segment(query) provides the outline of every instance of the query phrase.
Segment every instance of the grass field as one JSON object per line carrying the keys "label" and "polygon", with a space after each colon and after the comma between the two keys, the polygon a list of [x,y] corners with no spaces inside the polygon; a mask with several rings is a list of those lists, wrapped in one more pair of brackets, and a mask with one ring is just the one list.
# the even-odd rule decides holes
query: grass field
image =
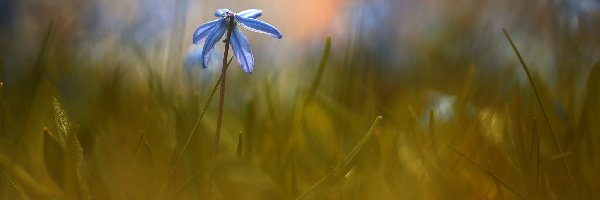
{"label": "grass field", "polygon": [[[20,13],[14,15],[15,22],[24,22],[20,28],[3,28],[0,61],[0,199],[597,199],[600,180],[600,75],[598,32],[599,10],[591,11],[574,29],[561,21],[561,7],[514,2],[503,4],[502,11],[494,10],[494,3],[462,0],[459,4],[472,6],[462,13],[450,8],[435,19],[393,21],[394,15],[372,15],[380,11],[377,3],[390,3],[391,13],[410,10],[393,0],[354,1],[355,8],[341,34],[336,28],[315,31],[306,36],[294,35],[293,31],[303,29],[286,23],[289,16],[266,13],[260,18],[282,27],[284,37],[280,40],[265,39],[243,30],[252,45],[257,65],[253,74],[244,73],[234,58],[228,69],[221,136],[217,148],[215,135],[223,43],[218,43],[209,69],[202,69],[189,49],[193,29],[213,15],[211,11],[192,13],[183,5],[176,3],[166,11],[172,21],[166,29],[162,26],[148,28],[160,39],[147,39],[129,28],[148,33],[145,25],[124,23],[123,33],[82,40],[80,32],[85,30],[74,14],[54,15],[42,12],[35,15],[26,12],[27,3],[13,3]],[[427,2],[397,1],[433,9],[415,16],[434,16],[433,7],[445,7],[443,1]],[[332,1],[342,9],[345,1]],[[492,25],[488,18],[505,22]],[[36,31],[22,35],[24,29]]]}

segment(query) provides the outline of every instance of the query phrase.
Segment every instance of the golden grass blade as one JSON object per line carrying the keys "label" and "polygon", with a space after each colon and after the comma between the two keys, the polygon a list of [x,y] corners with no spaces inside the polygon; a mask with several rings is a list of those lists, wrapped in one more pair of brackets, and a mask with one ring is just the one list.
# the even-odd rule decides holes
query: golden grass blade
{"label": "golden grass blade", "polygon": [[57,135],[54,135],[63,148],[65,147],[65,143],[66,139],[67,138],[71,128],[71,123],[67,116],[66,112],[61,105],[57,98],[56,97],[52,99],[53,108],[54,110],[54,114],[55,124],[58,131]]}
{"label": "golden grass blade", "polygon": [[[60,184],[60,178],[63,178],[62,186],[68,197],[75,197],[79,199],[91,199],[90,188],[88,181],[89,171],[83,153],[83,149],[77,137],[77,133],[72,131],[72,126],[71,121],[59,100],[55,97],[52,102],[53,104],[55,122],[58,131],[57,137],[50,139],[51,135],[47,129],[44,129],[44,157],[46,161],[46,165],[51,173],[50,169],[54,169],[55,177],[55,181],[58,180]],[[53,145],[52,141],[57,142]],[[60,177],[56,180],[56,176]]]}
{"label": "golden grass blade", "polygon": [[474,160],[468,157],[459,151],[451,145],[448,143],[446,143],[447,146],[456,153],[460,156],[472,163],[480,169],[490,176],[496,181],[507,188],[508,189],[522,199],[524,199],[524,196],[514,189],[514,187],[509,184],[505,181],[503,180],[488,169],[484,167],[478,163]]}
{"label": "golden grass blade", "polygon": [[[504,200],[505,199],[504,194],[503,194],[498,180],[496,179],[494,179],[494,184],[499,195],[499,198],[502,200]],[[488,159],[488,164],[490,165],[490,169],[493,170],[493,164],[490,159],[489,161]],[[492,171],[491,171],[492,173],[494,172]]]}
{"label": "golden grass blade", "polygon": [[236,148],[237,155],[239,158],[243,158],[243,137],[241,133],[238,135],[238,139],[237,150]]}
{"label": "golden grass blade", "polygon": [[66,158],[65,167],[65,189],[67,193],[68,197],[76,197],[76,199],[91,199],[91,191],[90,187],[88,183],[89,172],[88,167],[83,155],[83,149],[80,144],[76,133],[71,133],[67,135]]}
{"label": "golden grass blade", "polygon": [[350,169],[351,164],[364,145],[368,142],[373,135],[376,129],[379,125],[382,118],[382,116],[378,116],[375,120],[370,129],[353,149],[344,159],[341,163],[336,166],[333,171],[329,173],[317,182],[295,199],[297,200],[304,199],[308,197],[312,193],[315,191],[325,183],[329,182],[347,173]]}
{"label": "golden grass blade", "polygon": [[54,137],[51,134],[47,128],[44,128],[43,133],[43,155],[45,163],[46,170],[47,172],[57,186],[58,185],[61,189],[64,189],[64,158],[65,152],[64,143],[62,144]]}
{"label": "golden grass blade", "polygon": [[15,182],[11,176],[3,169],[0,169],[4,175],[9,181],[10,183],[17,192],[18,192],[22,199],[27,200],[31,199],[30,198],[29,195],[25,192],[19,183]]}

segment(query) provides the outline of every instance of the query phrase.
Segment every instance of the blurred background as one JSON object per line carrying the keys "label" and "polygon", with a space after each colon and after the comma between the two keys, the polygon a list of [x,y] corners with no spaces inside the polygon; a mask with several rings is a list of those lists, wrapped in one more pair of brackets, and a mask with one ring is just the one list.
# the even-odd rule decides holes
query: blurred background
{"label": "blurred background", "polygon": [[[593,189],[600,187],[600,67],[600,0],[477,1],[473,0],[294,0],[283,1],[131,0],[1,0],[0,5],[0,199],[595,199],[600,197]],[[228,72],[223,125],[219,153],[215,157],[215,137],[218,97],[213,98],[201,120],[200,116],[220,75],[223,43],[217,43],[208,68],[201,68],[198,57],[203,45],[192,45],[192,34],[199,25],[214,19],[213,12],[219,8],[228,8],[235,12],[251,8],[264,10],[260,19],[277,27],[284,35],[280,40],[242,29],[252,47],[256,64],[252,74],[244,73],[234,59]],[[532,74],[528,77],[502,30],[509,33]],[[326,48],[326,38],[331,36],[331,48]],[[374,124],[377,115],[384,117]]]}

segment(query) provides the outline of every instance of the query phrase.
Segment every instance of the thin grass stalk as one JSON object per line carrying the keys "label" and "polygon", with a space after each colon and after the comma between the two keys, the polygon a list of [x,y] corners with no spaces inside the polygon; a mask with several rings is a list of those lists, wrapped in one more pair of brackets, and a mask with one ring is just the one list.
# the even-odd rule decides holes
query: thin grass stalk
{"label": "thin grass stalk", "polygon": [[[292,118],[292,132],[286,143],[283,157],[289,157],[292,153],[296,143],[299,139],[299,133],[302,128],[301,121],[304,114],[306,104],[314,97],[314,94],[319,84],[330,53],[331,45],[331,37],[328,35],[325,45],[318,71],[315,77],[312,82],[312,86],[306,95],[306,99],[303,101],[294,101],[294,110],[299,112],[294,112]],[[267,84],[267,99],[271,105],[271,102],[270,98],[270,88]],[[274,110],[269,104],[269,111],[272,112],[273,119],[277,119],[274,114],[275,114]]]}
{"label": "thin grass stalk", "polygon": [[445,144],[449,147],[449,148],[460,156],[469,161],[472,163],[491,177],[496,181],[508,189],[513,193],[522,199],[525,199],[523,195],[519,193],[516,189],[505,181],[503,180],[494,173],[480,164],[478,163],[474,160],[468,157],[459,151],[454,147],[448,143]]}
{"label": "thin grass stalk", "polygon": [[328,60],[330,54],[331,48],[331,36],[327,36],[325,45],[324,49],[319,65],[317,73],[313,81],[305,101],[305,105],[313,98],[322,78],[324,70]]}
{"label": "thin grass stalk", "polygon": [[428,126],[429,130],[428,131],[430,139],[430,143],[432,151],[435,154],[433,155],[437,155],[437,146],[436,139],[435,124],[436,122],[435,113],[433,109],[429,111],[429,122]]}
{"label": "thin grass stalk", "polygon": [[24,130],[27,122],[27,118],[29,118],[30,110],[33,105],[38,88],[39,85],[42,81],[43,76],[46,64],[44,62],[46,61],[48,53],[51,40],[53,38],[55,30],[56,22],[57,21],[53,20],[48,26],[43,42],[37,55],[35,64],[32,73],[32,77],[33,75],[30,91],[30,95],[29,101],[25,104],[26,106],[24,114],[26,116],[22,123],[23,130]]}
{"label": "thin grass stalk", "polygon": [[[541,178],[540,159],[540,153],[541,155],[540,148],[540,141],[539,132],[537,131],[535,132],[534,131],[536,143],[536,181],[537,197],[538,199],[542,199],[541,182]],[[536,130],[538,130],[538,126],[536,121],[535,128]]]}
{"label": "thin grass stalk", "polygon": [[238,136],[238,142],[236,152],[237,155],[240,159],[243,158],[243,137],[241,132]]}
{"label": "thin grass stalk", "polygon": [[[175,194],[180,194],[182,192],[197,179],[197,178],[201,176],[199,175],[206,171],[207,168],[205,167],[202,168],[197,170],[191,178],[187,181],[179,188]],[[168,198],[171,199],[175,199],[176,196],[171,197],[173,198]]]}
{"label": "thin grass stalk", "polygon": [[[182,148],[177,156],[175,161],[172,166],[167,177],[163,183],[159,192],[158,198],[156,199],[162,199],[162,196],[165,189],[172,175],[183,157],[183,155],[195,133],[197,128],[198,127],[200,122],[203,118],[214,96],[223,77],[222,75],[221,75],[213,88],[205,105],[204,106],[202,111],[191,130],[187,139]],[[233,57],[231,57],[227,63],[227,67],[232,63]]]}
{"label": "thin grass stalk", "polygon": [[382,116],[378,116],[375,120],[368,132],[367,132],[359,142],[348,155],[344,158],[343,162],[339,163],[333,170],[310,187],[304,192],[299,196],[295,199],[298,200],[304,199],[306,198],[317,189],[321,187],[325,183],[327,183],[342,175],[346,174],[350,169],[350,167],[357,155],[363,147],[370,139],[374,135],[375,129],[379,126]]}
{"label": "thin grass stalk", "polygon": [[[527,76],[529,82],[533,90],[545,120],[547,124],[555,145],[559,152],[559,155],[565,155],[561,145],[555,133],[552,125],[548,116],[546,109],[540,96],[537,87],[534,82],[532,75],[529,69],[517,48],[512,39],[509,35],[506,30],[502,29],[504,34],[508,40],[518,59]],[[578,186],[577,185],[574,176],[571,171],[566,159],[565,156],[561,156],[561,160],[566,171],[575,190],[576,194],[579,194]]]}
{"label": "thin grass stalk", "polygon": [[[503,194],[498,180],[496,179],[494,179],[494,183],[497,191],[499,195],[499,199],[503,200],[505,199],[504,194]],[[493,162],[492,164],[491,160],[488,160],[489,165],[490,163],[490,168],[492,173],[494,172],[493,169]]]}
{"label": "thin grass stalk", "polygon": [[4,168],[0,169],[6,178],[10,183],[13,187],[18,193],[21,198],[25,200],[29,200],[30,198],[29,196],[20,185],[20,184],[15,181],[5,170],[6,169],[2,169]]}

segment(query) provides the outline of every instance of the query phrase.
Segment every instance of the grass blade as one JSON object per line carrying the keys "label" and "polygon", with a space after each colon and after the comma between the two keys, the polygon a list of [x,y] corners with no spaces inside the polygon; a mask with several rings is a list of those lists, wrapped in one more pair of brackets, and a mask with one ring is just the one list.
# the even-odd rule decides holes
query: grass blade
{"label": "grass blade", "polygon": [[7,173],[4,169],[0,169],[4,175],[8,180],[13,187],[19,194],[21,198],[25,200],[29,200],[30,198],[21,186],[8,174]]}
{"label": "grass blade", "polygon": [[[505,198],[503,194],[498,180],[496,179],[494,179],[494,183],[497,191],[499,195],[499,199],[502,200],[506,199]],[[489,166],[490,164],[490,169],[493,170],[493,164],[490,159],[489,161],[488,159]],[[494,172],[492,171],[491,171],[492,173]]]}
{"label": "grass blade", "polygon": [[21,123],[24,128],[26,126],[27,118],[29,117],[29,113],[34,102],[38,87],[42,80],[41,80],[43,76],[45,67],[45,63],[49,49],[50,44],[55,28],[55,21],[53,20],[48,27],[42,44],[36,58],[36,61],[33,69],[31,73],[32,75],[30,88],[29,93],[30,97],[28,98],[29,100],[26,104],[24,115],[25,113],[25,120]]}
{"label": "grass blade", "polygon": [[[184,145],[177,156],[175,161],[170,170],[168,175],[160,189],[159,194],[157,199],[161,199],[164,191],[165,190],[172,175],[177,167],[183,156],[183,155],[189,144],[189,143],[195,134],[197,128],[199,124],[206,112],[211,101],[215,94],[217,89],[221,82],[222,76],[222,74],[217,81],[210,94],[206,104],[205,104],[203,109],[199,117],[194,124],[194,125],[189,135],[184,144]],[[229,68],[228,67],[231,63],[233,59],[233,57],[231,57],[228,62],[226,67]]]}
{"label": "grass blade", "polygon": [[310,187],[304,192],[295,199],[297,200],[304,199],[308,197],[311,193],[320,187],[325,183],[329,182],[347,173],[350,169],[351,164],[364,145],[365,145],[374,134],[375,130],[379,125],[382,118],[382,116],[378,116],[375,120],[370,129],[348,155],[344,158],[343,162],[342,162],[335,167],[334,170],[325,176],[316,183]]}
{"label": "grass blade", "polygon": [[236,148],[237,155],[239,158],[243,158],[243,137],[241,132],[238,136],[238,141],[237,150]]}
{"label": "grass blade", "polygon": [[43,128],[43,155],[46,169],[48,174],[57,186],[58,185],[61,189],[64,189],[64,157],[65,153],[64,142],[61,144],[58,139],[52,136],[52,135],[47,128]]}
{"label": "grass blade", "polygon": [[306,104],[312,99],[321,80],[323,75],[323,73],[329,57],[331,49],[331,36],[328,36],[326,39],[325,45],[322,56],[320,61],[318,70],[316,75],[309,90],[305,103]]}
{"label": "grass blade", "polygon": [[[508,40],[520,63],[527,76],[529,82],[533,90],[541,110],[544,118],[547,124],[555,145],[559,152],[559,155],[564,155],[564,152],[557,137],[555,133],[552,125],[550,121],[545,107],[540,97],[538,89],[533,80],[532,75],[529,69],[513,41],[507,31],[503,29],[504,34]],[[579,194],[578,187],[565,157],[563,156],[561,160],[573,186],[575,190],[576,194]]]}
{"label": "grass blade", "polygon": [[517,191],[513,187],[496,175],[493,172],[486,168],[481,165],[474,160],[468,157],[459,151],[451,145],[448,143],[446,143],[447,146],[456,153],[460,156],[474,164],[476,166],[490,176],[496,181],[507,188],[508,189],[513,193],[520,197],[522,199],[524,199],[524,196]]}

